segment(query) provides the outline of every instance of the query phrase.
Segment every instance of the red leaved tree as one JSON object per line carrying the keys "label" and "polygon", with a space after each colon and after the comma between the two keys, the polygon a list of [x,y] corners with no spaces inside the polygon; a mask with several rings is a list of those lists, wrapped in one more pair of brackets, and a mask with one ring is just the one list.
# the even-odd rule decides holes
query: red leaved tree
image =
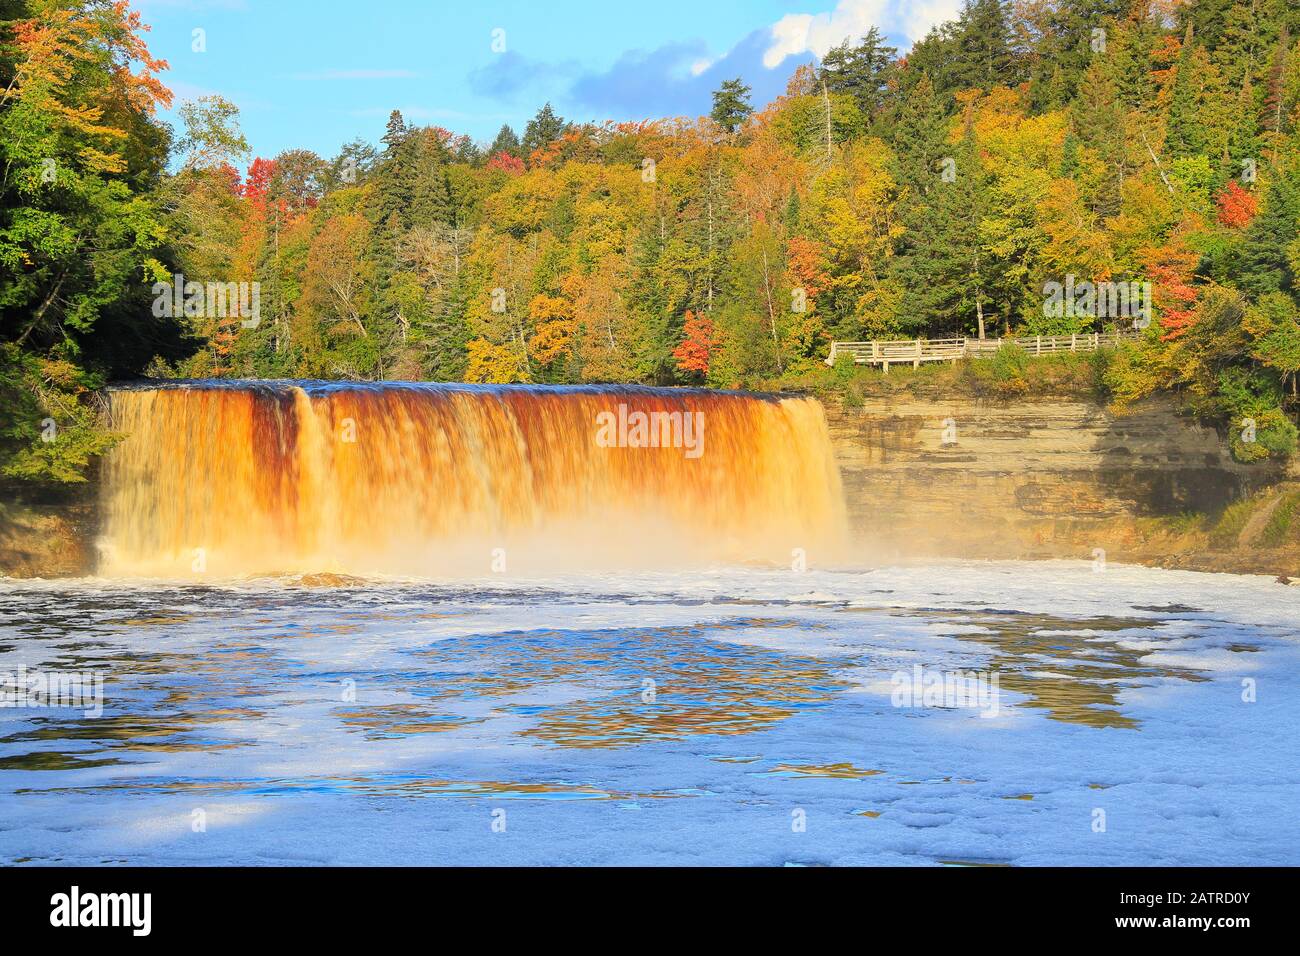
{"label": "red leaved tree", "polygon": [[1161,340],[1167,341],[1179,338],[1194,321],[1198,290],[1193,283],[1194,272],[1199,260],[1199,255],[1187,247],[1180,232],[1176,231],[1164,245],[1147,247],[1140,251],[1152,288],[1153,304],[1159,313],[1160,326],[1165,330]]}
{"label": "red leaved tree", "polygon": [[504,151],[500,151],[489,159],[486,165],[486,169],[498,169],[512,176],[522,174],[525,169],[524,161]]}
{"label": "red leaved tree", "polygon": [[275,174],[276,164],[273,160],[256,157],[249,167],[246,180],[243,186],[243,195],[251,204],[256,213],[264,215],[266,211],[266,202],[272,178]]}
{"label": "red leaved tree", "polygon": [[1217,218],[1220,223],[1231,228],[1244,228],[1256,215],[1258,205],[1256,197],[1233,180],[1216,196],[1216,204],[1218,208]]}
{"label": "red leaved tree", "polygon": [[696,314],[688,310],[685,315],[683,342],[673,352],[679,371],[686,373],[697,373],[702,377],[708,374],[712,354],[721,343],[716,336],[712,320],[702,313]]}
{"label": "red leaved tree", "polygon": [[228,187],[233,195],[237,196],[242,196],[243,192],[243,186],[241,176],[238,170],[228,162],[223,162],[218,170],[220,175],[226,182]]}
{"label": "red leaved tree", "polygon": [[824,269],[824,251],[819,243],[800,236],[793,236],[787,242],[787,270],[792,286],[804,288],[808,309],[812,308],[818,294],[829,285],[829,277]]}

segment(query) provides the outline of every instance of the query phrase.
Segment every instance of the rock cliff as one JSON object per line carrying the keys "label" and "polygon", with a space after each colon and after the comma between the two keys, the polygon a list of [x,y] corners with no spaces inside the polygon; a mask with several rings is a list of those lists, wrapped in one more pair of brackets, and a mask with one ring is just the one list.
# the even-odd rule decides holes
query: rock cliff
{"label": "rock cliff", "polygon": [[1250,540],[1217,540],[1219,556],[1212,554],[1210,530],[1225,508],[1285,479],[1275,464],[1244,465],[1231,460],[1226,441],[1215,431],[1178,415],[1169,401],[1149,400],[1121,418],[1095,402],[1039,399],[1006,402],[905,396],[866,397],[860,407],[827,401],[827,419],[842,478],[856,552],[871,562],[946,557],[989,559],[1094,558],[1098,548],[1111,560],[1277,573],[1300,571],[1287,554],[1251,558]]}

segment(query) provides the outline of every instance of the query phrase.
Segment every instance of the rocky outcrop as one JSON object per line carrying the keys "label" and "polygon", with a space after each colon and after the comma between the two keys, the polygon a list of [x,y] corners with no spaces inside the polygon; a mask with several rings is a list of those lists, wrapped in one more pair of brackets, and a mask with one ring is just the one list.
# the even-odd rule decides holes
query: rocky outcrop
{"label": "rocky outcrop", "polygon": [[89,575],[93,573],[95,564],[94,543],[96,523],[95,507],[83,501],[63,501],[54,503],[27,504],[17,503],[0,506],[0,574],[24,578],[46,578]]}
{"label": "rocky outcrop", "polygon": [[[1284,477],[1276,464],[1243,465],[1232,460],[1223,436],[1178,414],[1171,402],[1150,400],[1121,417],[1089,401],[1039,399],[1008,402],[906,396],[868,397],[859,408],[827,402],[827,418],[844,485],[855,551],[873,561],[942,557],[1001,559],[1068,558],[1093,559],[1100,548],[1109,559],[1185,566],[1216,565],[1205,533],[1189,534],[1187,529],[1204,526],[1229,505]],[[1285,556],[1279,563],[1236,560],[1234,569],[1300,573]]]}

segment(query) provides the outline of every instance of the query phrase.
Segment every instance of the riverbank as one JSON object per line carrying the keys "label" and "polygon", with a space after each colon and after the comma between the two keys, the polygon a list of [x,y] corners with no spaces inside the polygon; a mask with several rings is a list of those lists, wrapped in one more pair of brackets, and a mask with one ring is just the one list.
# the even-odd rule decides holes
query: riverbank
{"label": "riverbank", "polygon": [[20,490],[6,489],[0,496],[0,575],[18,578],[49,578],[80,577],[94,573],[96,561],[94,542],[98,531],[98,490],[95,482],[68,486],[38,486]]}
{"label": "riverbank", "polygon": [[1156,567],[1230,573],[1275,575],[1281,583],[1300,585],[1300,481],[1285,481],[1264,488],[1230,506],[1218,515],[1192,513],[1171,518],[1159,518],[1134,523],[1126,550],[1135,556],[1127,560]]}

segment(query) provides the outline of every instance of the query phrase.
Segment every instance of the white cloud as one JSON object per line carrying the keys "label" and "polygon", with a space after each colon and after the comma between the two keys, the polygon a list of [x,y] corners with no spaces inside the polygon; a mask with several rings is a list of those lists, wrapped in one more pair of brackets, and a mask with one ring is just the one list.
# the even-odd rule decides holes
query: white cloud
{"label": "white cloud", "polygon": [[763,65],[771,70],[788,57],[810,52],[820,57],[846,39],[856,40],[876,25],[883,33],[901,35],[912,43],[923,37],[933,25],[956,18],[960,10],[960,0],[841,0],[832,12],[817,14],[787,14],[771,27],[772,43],[764,53]]}
{"label": "white cloud", "polygon": [[902,4],[903,9],[898,12],[896,19],[900,33],[912,42],[922,39],[933,27],[939,24],[957,19],[960,14],[962,5],[960,0],[912,0]]}

